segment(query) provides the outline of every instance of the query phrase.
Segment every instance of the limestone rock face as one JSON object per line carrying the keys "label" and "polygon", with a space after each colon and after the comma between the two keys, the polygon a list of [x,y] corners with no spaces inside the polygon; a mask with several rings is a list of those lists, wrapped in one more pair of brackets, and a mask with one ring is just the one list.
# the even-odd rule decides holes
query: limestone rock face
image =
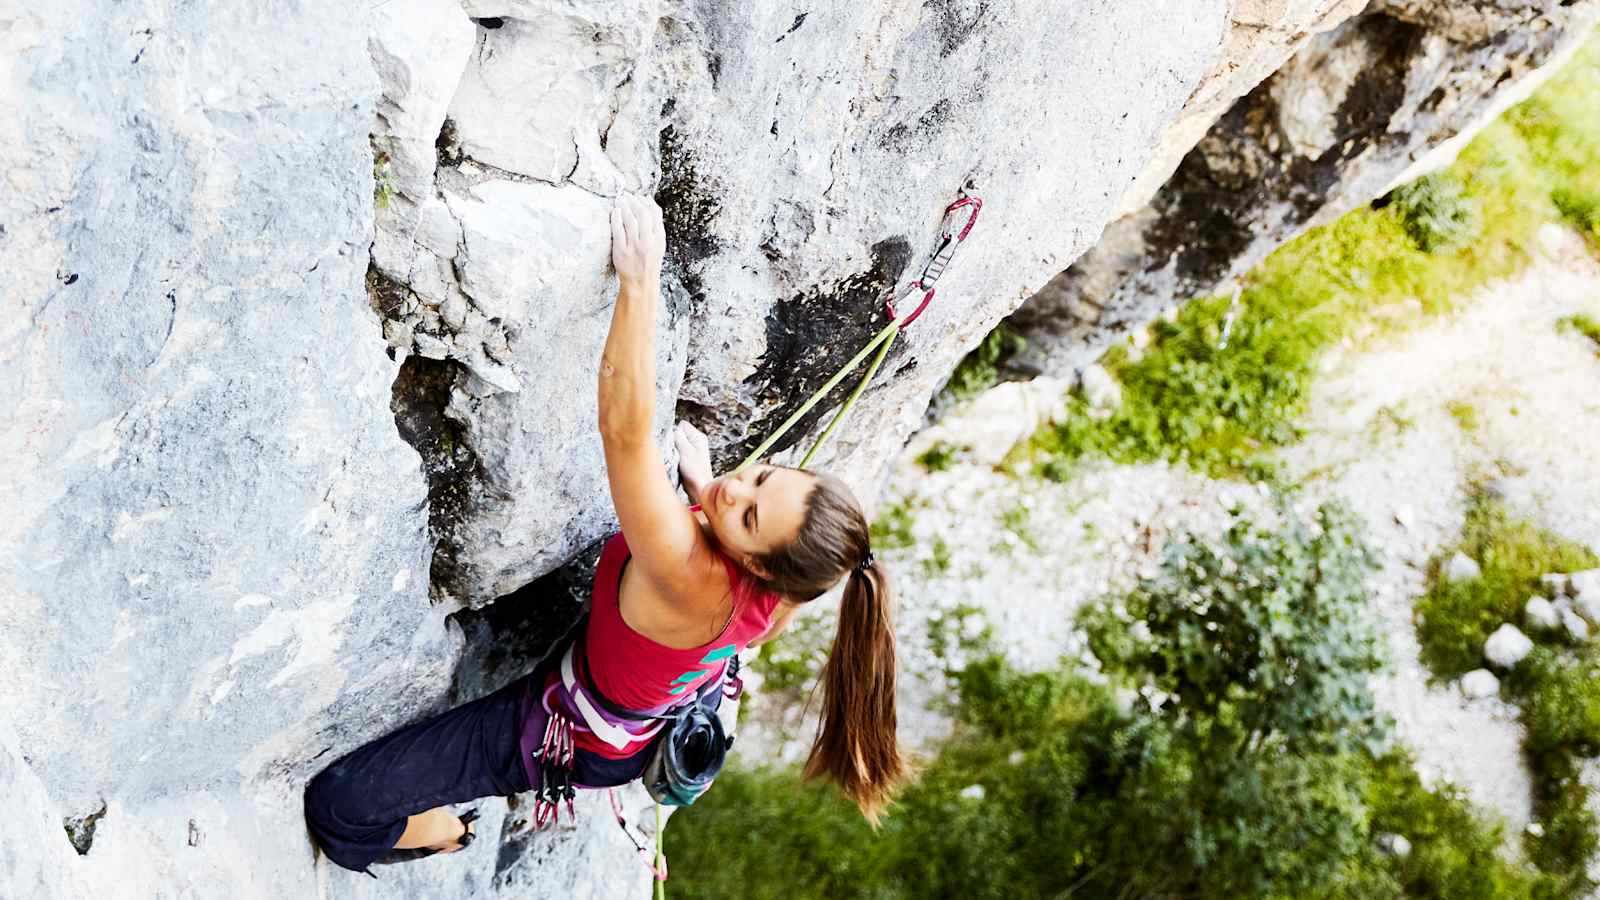
{"label": "limestone rock face", "polygon": [[[476,41],[463,62],[443,5],[414,0],[417,16],[387,18],[373,39],[385,104],[419,112],[379,118],[375,147],[436,147],[433,162],[407,167],[378,218],[372,283],[393,350],[447,363],[427,427],[460,437],[446,459],[422,448],[436,498],[435,595],[478,607],[549,571],[612,527],[594,427],[592,377],[611,311],[605,209],[620,190],[653,192],[666,214],[671,262],[659,340],[657,409],[662,437],[676,414],[691,419],[710,435],[722,464],[763,438],[887,321],[880,296],[931,249],[944,208],[965,187],[984,197],[985,216],[924,317],[898,342],[877,383],[819,460],[870,498],[883,465],[920,423],[929,398],[958,358],[1041,281],[1087,247],[1203,75],[1217,66],[1229,4],[1207,0],[1178,9],[1156,2],[865,3],[806,11],[714,2],[615,5],[547,0],[471,0],[458,17],[475,21]],[[847,382],[777,449],[797,443],[853,384]],[[448,50],[424,39],[433,28],[450,35]]]}
{"label": "limestone rock face", "polygon": [[1527,89],[1591,32],[1600,12],[1596,0],[1380,0],[1338,27],[1309,39],[1281,69],[1234,104],[1197,143],[1149,204],[1109,225],[1099,243],[1024,304],[1008,321],[1029,343],[1007,366],[1014,377],[1075,370],[1098,357],[1107,345],[1178,302],[1218,292],[1284,242],[1386,192],[1397,180],[1449,162],[1455,150],[1522,88]]}
{"label": "limestone rock face", "polygon": [[[484,800],[478,840],[466,853],[385,870],[379,882],[314,861],[301,822],[300,793],[311,774],[368,739],[522,675],[578,609],[596,542],[614,528],[595,425],[594,375],[613,306],[607,210],[618,191],[653,193],[667,212],[671,258],[657,326],[657,435],[684,416],[708,430],[724,463],[764,436],[886,321],[879,296],[931,248],[943,208],[965,187],[985,198],[983,217],[928,311],[907,334],[821,459],[867,498],[954,363],[1016,305],[1091,245],[1135,180],[1172,145],[1176,116],[1210,116],[1194,99],[1245,90],[1252,76],[1217,87],[1233,53],[1264,60],[1343,14],[1337,2],[1106,0],[874,0],[803,11],[723,0],[396,0],[360,5],[287,0],[265,16],[249,4],[173,5],[147,0],[68,0],[0,12],[0,240],[0,301],[0,450],[0,785],[14,808],[0,829],[0,896],[640,897],[649,878],[598,794],[583,796],[576,825],[529,834],[525,806]],[[1436,38],[1437,60],[1533,59],[1557,39],[1541,11],[1488,50]],[[1275,17],[1270,47],[1246,39],[1247,7]],[[1306,146],[1328,138],[1310,112],[1294,132]],[[1398,5],[1384,28],[1427,30]],[[779,448],[802,441],[837,396]],[[1363,32],[1338,38],[1357,49],[1379,39]]]}
{"label": "limestone rock face", "polygon": [[1156,154],[1121,199],[1116,214],[1120,218],[1147,205],[1193,147],[1230,107],[1263,80],[1272,75],[1314,35],[1330,30],[1363,9],[1369,0],[1235,0],[1231,6],[1221,55],[1160,140]]}

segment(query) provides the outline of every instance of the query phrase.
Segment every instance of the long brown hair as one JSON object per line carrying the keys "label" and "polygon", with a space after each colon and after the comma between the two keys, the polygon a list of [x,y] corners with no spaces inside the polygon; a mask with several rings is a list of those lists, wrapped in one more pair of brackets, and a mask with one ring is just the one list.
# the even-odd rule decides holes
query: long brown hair
{"label": "long brown hair", "polygon": [[757,560],[769,575],[763,585],[799,603],[817,598],[846,576],[834,644],[820,675],[822,702],[818,729],[805,769],[806,778],[824,778],[836,783],[874,825],[907,768],[896,737],[896,652],[891,616],[891,589],[886,569],[879,563],[863,564],[871,557],[868,521],[851,491],[838,477],[814,472],[815,484],[806,501],[802,524],[795,540]]}

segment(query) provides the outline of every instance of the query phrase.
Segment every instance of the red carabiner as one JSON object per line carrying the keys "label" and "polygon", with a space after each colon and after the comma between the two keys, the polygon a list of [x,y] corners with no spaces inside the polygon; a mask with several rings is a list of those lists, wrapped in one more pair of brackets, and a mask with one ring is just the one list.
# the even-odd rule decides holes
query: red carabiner
{"label": "red carabiner", "polygon": [[971,213],[962,229],[952,236],[947,230],[943,234],[948,238],[953,237],[957,242],[964,241],[975,225],[981,211],[983,202],[978,196],[962,196],[948,206],[944,212],[947,218],[955,211],[964,207],[971,207]]}
{"label": "red carabiner", "polygon": [[[929,305],[935,294],[935,288],[928,288],[921,302],[913,312],[898,326],[903,329],[909,326]],[[924,287],[920,280],[911,283],[910,287],[914,289],[920,289]]]}
{"label": "red carabiner", "polygon": [[[905,292],[908,296],[914,290],[925,290],[926,292],[917,308],[903,321],[899,322],[899,328],[903,329],[915,321],[931,302],[937,289],[922,280],[937,263],[939,268],[933,272],[932,280],[937,281],[954,256],[955,245],[965,240],[975,225],[983,204],[981,198],[971,195],[963,195],[946,207],[941,225],[941,245],[929,258],[918,278],[908,284]],[[962,208],[970,208],[970,214],[959,231],[952,233],[948,227],[954,213]],[[895,302],[896,293],[891,289],[886,300],[886,310],[892,322],[898,319]],[[946,257],[941,261],[940,256],[947,253]]]}

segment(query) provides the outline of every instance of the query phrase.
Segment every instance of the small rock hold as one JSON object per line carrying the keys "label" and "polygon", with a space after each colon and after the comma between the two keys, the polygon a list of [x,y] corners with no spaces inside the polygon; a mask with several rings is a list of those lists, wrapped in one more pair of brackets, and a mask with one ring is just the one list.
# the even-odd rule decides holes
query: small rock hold
{"label": "small rock hold", "polygon": [[1533,642],[1513,625],[1503,624],[1487,640],[1484,649],[1485,658],[1494,666],[1501,669],[1511,669],[1524,659],[1533,649]]}
{"label": "small rock hold", "polygon": [[1482,699],[1498,695],[1500,686],[1499,680],[1493,673],[1486,669],[1477,669],[1463,675],[1460,681],[1460,689],[1463,695],[1470,699]]}
{"label": "small rock hold", "polygon": [[1524,609],[1524,618],[1525,624],[1534,629],[1553,629],[1559,626],[1562,620],[1559,612],[1554,605],[1548,599],[1538,596],[1533,596],[1528,599]]}
{"label": "small rock hold", "polygon": [[1444,570],[1445,579],[1451,582],[1462,581],[1481,577],[1481,569],[1475,561],[1463,553],[1457,552],[1447,563]]}
{"label": "small rock hold", "polygon": [[465,298],[456,294],[447,298],[440,308],[440,316],[447,327],[454,331],[460,332],[465,322],[467,310],[467,304]]}
{"label": "small rock hold", "polygon": [[1593,624],[1600,624],[1600,568],[1568,574],[1568,590],[1572,597],[1576,609]]}
{"label": "small rock hold", "polygon": [[107,806],[103,800],[97,810],[80,816],[68,817],[62,821],[68,839],[79,856],[85,856],[91,851],[98,822],[107,814]]}
{"label": "small rock hold", "polygon": [[428,334],[419,332],[414,335],[415,348],[418,354],[427,358],[441,360],[448,358],[450,354],[450,348],[443,340]]}

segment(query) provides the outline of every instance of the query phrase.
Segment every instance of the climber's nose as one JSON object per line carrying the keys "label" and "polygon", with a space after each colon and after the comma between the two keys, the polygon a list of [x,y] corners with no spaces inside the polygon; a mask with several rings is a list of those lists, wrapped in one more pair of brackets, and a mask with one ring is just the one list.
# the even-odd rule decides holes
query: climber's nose
{"label": "climber's nose", "polygon": [[748,500],[751,489],[746,481],[738,475],[732,475],[725,480],[719,493],[720,497],[728,504],[742,503]]}

